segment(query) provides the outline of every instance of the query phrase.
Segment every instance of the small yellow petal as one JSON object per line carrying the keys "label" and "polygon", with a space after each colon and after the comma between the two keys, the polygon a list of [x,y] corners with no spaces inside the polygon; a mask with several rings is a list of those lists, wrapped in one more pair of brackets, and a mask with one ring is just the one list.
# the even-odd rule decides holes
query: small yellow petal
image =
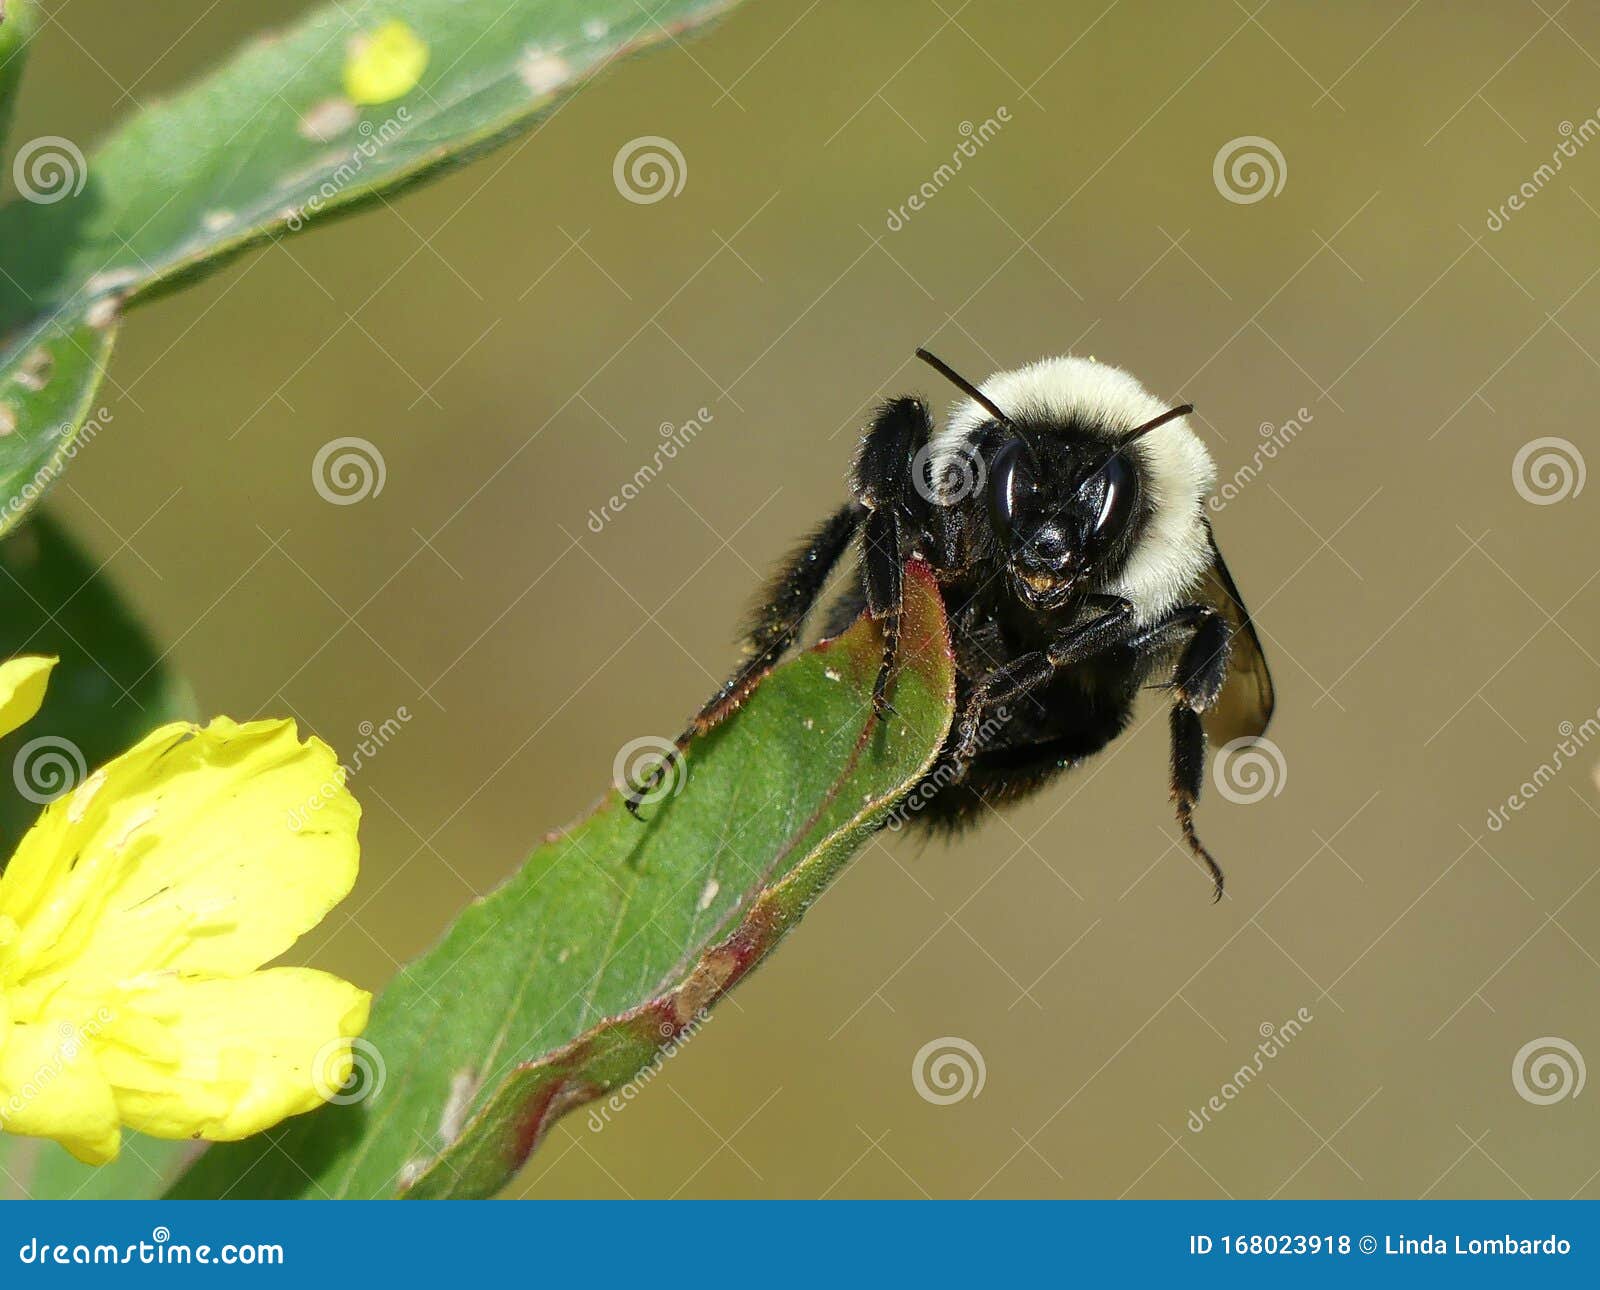
{"label": "small yellow petal", "polygon": [[43,701],[50,672],[58,661],[55,657],[23,656],[0,664],[0,738],[22,726],[36,715]]}
{"label": "small yellow petal", "polygon": [[155,1056],[112,1042],[104,1045],[100,1060],[124,1123],[157,1137],[235,1140],[269,1128],[289,1116],[311,1110],[337,1093],[350,1068],[349,1043],[366,1026],[371,996],[333,975],[306,968],[275,968],[235,979],[164,977],[128,997],[126,1010],[164,1030],[171,1044],[166,1056]]}
{"label": "small yellow petal", "polygon": [[49,1137],[60,1141],[79,1161],[99,1165],[115,1158],[120,1148],[119,1115],[112,1091],[98,1065],[92,1046],[79,1029],[67,1022],[8,1023],[0,1040],[0,1129],[13,1133]]}
{"label": "small yellow petal", "polygon": [[0,920],[10,918],[18,929],[5,955],[15,1011],[32,1017],[62,989],[114,988],[161,970],[238,976],[279,955],[348,893],[357,874],[359,805],[343,785],[343,772],[332,750],[316,738],[300,743],[293,721],[259,721],[241,725],[221,717],[202,729],[181,722],[163,727],[46,808],[22,842],[0,881]]}
{"label": "small yellow petal", "polygon": [[355,103],[363,105],[382,104],[404,96],[416,86],[429,60],[428,45],[403,21],[392,20],[353,40],[343,68],[343,82],[346,95]]}

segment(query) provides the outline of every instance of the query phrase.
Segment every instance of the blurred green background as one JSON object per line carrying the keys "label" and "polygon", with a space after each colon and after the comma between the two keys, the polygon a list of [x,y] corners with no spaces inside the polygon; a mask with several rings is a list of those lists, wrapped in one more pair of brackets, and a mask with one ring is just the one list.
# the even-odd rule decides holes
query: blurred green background
{"label": "blurred green background", "polygon": [[[116,416],[53,493],[53,509],[107,566],[212,713],[295,715],[348,756],[368,723],[413,716],[353,783],[366,808],[362,881],[303,954],[374,988],[606,786],[615,750],[635,735],[672,732],[734,661],[733,633],[752,586],[798,534],[841,499],[856,432],[875,399],[908,389],[948,399],[910,352],[925,343],[974,375],[1068,349],[1126,366],[1165,397],[1191,399],[1225,478],[1253,458],[1262,427],[1310,413],[1305,429],[1215,518],[1219,539],[1265,634],[1279,684],[1280,793],[1244,806],[1208,790],[1199,823],[1231,879],[1220,908],[1175,844],[1160,706],[1113,754],[954,846],[889,836],[871,845],[778,954],[602,1133],[573,1115],[540,1148],[518,1188],[532,1196],[1381,1196],[1596,1195],[1594,1095],[1532,1105],[1511,1078],[1518,1049],[1548,1035],[1600,1057],[1596,760],[1588,748],[1497,832],[1485,821],[1600,704],[1594,490],[1533,506],[1513,483],[1517,450],[1544,435],[1589,452],[1600,327],[1600,145],[1578,144],[1600,101],[1600,11],[1521,4],[750,2],[706,37],[615,68],[531,134],[436,184],[266,251],[128,320],[102,400]],[[61,134],[82,144],[305,5],[69,0],[37,41],[14,137]],[[382,494],[336,508],[311,487],[316,451],[345,434],[379,444],[388,472]],[[645,206],[618,195],[612,158],[642,134],[672,139],[688,168],[681,195]],[[1268,137],[1285,160],[1282,191],[1252,203],[1226,200],[1212,177],[1218,150],[1242,136]],[[913,1056],[948,1035],[983,1054],[983,1093],[942,1107],[917,1095]],[[586,521],[655,452],[660,429],[706,407],[708,428],[597,535]],[[1201,1133],[1185,1122],[1298,1009],[1314,1019]],[[1000,107],[1010,120],[908,221],[888,219]],[[1575,154],[1496,232],[1488,220],[1570,131]]]}

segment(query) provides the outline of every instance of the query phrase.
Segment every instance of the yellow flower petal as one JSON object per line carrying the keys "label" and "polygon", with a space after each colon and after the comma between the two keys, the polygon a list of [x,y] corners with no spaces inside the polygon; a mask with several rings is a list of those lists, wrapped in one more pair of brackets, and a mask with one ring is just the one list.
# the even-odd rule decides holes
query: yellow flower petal
{"label": "yellow flower petal", "polygon": [[100,1053],[101,1067],[114,1090],[117,1108],[127,1126],[160,1137],[235,1140],[273,1126],[286,1117],[313,1109],[336,1093],[350,1071],[350,1040],[366,1026],[371,996],[335,976],[306,968],[276,968],[231,980],[167,976],[128,996],[125,1012],[144,1027],[159,1027],[167,1041],[162,1056],[122,1046],[121,1013]]}
{"label": "yellow flower petal", "polygon": [[416,86],[429,60],[429,48],[404,21],[392,20],[353,40],[343,69],[343,82],[346,96],[359,105],[377,105],[402,97]]}
{"label": "yellow flower petal", "polygon": [[58,661],[55,657],[23,656],[0,664],[0,738],[16,730],[36,715],[43,701],[50,672]]}
{"label": "yellow flower petal", "polygon": [[259,721],[240,725],[220,717],[203,729],[182,722],[164,726],[48,806],[22,843],[0,881],[0,926],[15,925],[10,944],[0,948],[0,979],[8,978],[15,1013],[41,1016],[56,993],[134,984],[146,973],[173,971],[238,976],[281,954],[347,894],[357,874],[359,805],[345,788],[336,756],[317,738],[300,743],[293,721]]}
{"label": "yellow flower petal", "polygon": [[113,1094],[96,1061],[89,1042],[72,1024],[55,1022],[13,1023],[0,999],[0,1129],[13,1133],[51,1137],[61,1142],[79,1161],[99,1165],[115,1158],[120,1148],[120,1120]]}

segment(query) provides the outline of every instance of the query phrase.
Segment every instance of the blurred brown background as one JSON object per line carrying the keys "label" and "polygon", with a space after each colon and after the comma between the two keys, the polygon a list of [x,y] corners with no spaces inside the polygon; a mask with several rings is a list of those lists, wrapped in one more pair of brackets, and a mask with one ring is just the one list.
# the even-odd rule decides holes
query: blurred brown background
{"label": "blurred brown background", "polygon": [[[1600,310],[1600,14],[1592,6],[1384,4],[754,0],[706,37],[615,69],[532,135],[423,191],[269,250],[128,321],[105,395],[116,416],[53,496],[217,713],[293,713],[343,751],[403,706],[414,716],[354,783],[367,808],[362,883],[305,952],[373,987],[604,788],[616,748],[641,733],[670,733],[733,661],[733,629],[756,577],[837,500],[864,410],[887,392],[949,396],[909,356],[923,342],[975,375],[1069,348],[1126,366],[1163,395],[1194,400],[1225,479],[1253,459],[1263,425],[1312,416],[1215,519],[1220,540],[1266,635],[1279,686],[1280,792],[1244,806],[1209,788],[1200,823],[1231,879],[1220,908],[1181,857],[1165,796],[1165,722],[1147,723],[1091,769],[954,847],[890,838],[870,847],[782,950],[603,1133],[574,1115],[555,1130],[523,1177],[527,1195],[1596,1196],[1596,1092],[1537,1106],[1517,1094],[1512,1060],[1527,1042],[1551,1035],[1600,1060],[1597,740],[1494,832],[1486,821],[1600,705],[1595,487],[1537,506],[1513,482],[1519,448],[1550,435],[1591,456]],[[38,42],[15,138],[61,133],[86,145],[116,116],[166,92],[300,5],[70,0]],[[335,508],[311,487],[312,457],[343,434],[378,443],[388,470],[382,495]],[[672,139],[688,166],[681,195],[645,206],[618,195],[612,157],[641,134]],[[915,1090],[913,1056],[946,1035],[982,1053],[982,1095],[935,1106]],[[660,424],[715,414],[690,448],[597,536],[585,521],[656,449]],[[1283,156],[1277,195],[1232,202],[1213,179],[1219,149],[1261,135]],[[1185,1123],[1300,1008],[1314,1018],[1201,1133]],[[1002,106],[1010,119],[896,232],[888,216]],[[1535,194],[1492,231],[1490,213],[1527,181]],[[1560,172],[1533,178],[1566,138]]]}

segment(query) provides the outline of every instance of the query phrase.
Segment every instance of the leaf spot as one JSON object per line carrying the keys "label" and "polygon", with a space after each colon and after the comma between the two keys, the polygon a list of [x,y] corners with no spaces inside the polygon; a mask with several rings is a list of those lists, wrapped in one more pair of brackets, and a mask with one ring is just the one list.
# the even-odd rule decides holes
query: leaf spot
{"label": "leaf spot", "polygon": [[481,1075],[470,1067],[456,1072],[451,1079],[449,1094],[442,1112],[438,1129],[438,1135],[442,1144],[448,1146],[461,1136],[473,1101],[481,1085]]}
{"label": "leaf spot", "polygon": [[122,302],[121,296],[113,294],[101,297],[93,302],[85,312],[85,321],[95,330],[104,330],[114,324],[120,315]]}
{"label": "leaf spot", "polygon": [[329,143],[346,133],[355,125],[359,114],[354,103],[344,98],[334,96],[314,106],[299,119],[298,132],[303,138],[320,143]]}
{"label": "leaf spot", "polygon": [[735,974],[739,966],[738,955],[729,950],[714,950],[704,958],[672,999],[673,1014],[677,1024],[682,1025],[701,1013],[715,1000]]}
{"label": "leaf spot", "polygon": [[121,267],[100,272],[90,277],[85,285],[85,290],[89,295],[98,296],[124,289],[139,280],[140,272],[132,267]]}
{"label": "leaf spot", "polygon": [[28,353],[21,364],[15,378],[16,382],[32,392],[41,392],[49,382],[53,370],[54,360],[51,351],[40,345]]}
{"label": "leaf spot", "polygon": [[573,77],[573,68],[567,60],[559,55],[547,53],[536,47],[529,47],[519,61],[518,70],[520,78],[526,87],[536,96],[543,96],[559,88]]}

